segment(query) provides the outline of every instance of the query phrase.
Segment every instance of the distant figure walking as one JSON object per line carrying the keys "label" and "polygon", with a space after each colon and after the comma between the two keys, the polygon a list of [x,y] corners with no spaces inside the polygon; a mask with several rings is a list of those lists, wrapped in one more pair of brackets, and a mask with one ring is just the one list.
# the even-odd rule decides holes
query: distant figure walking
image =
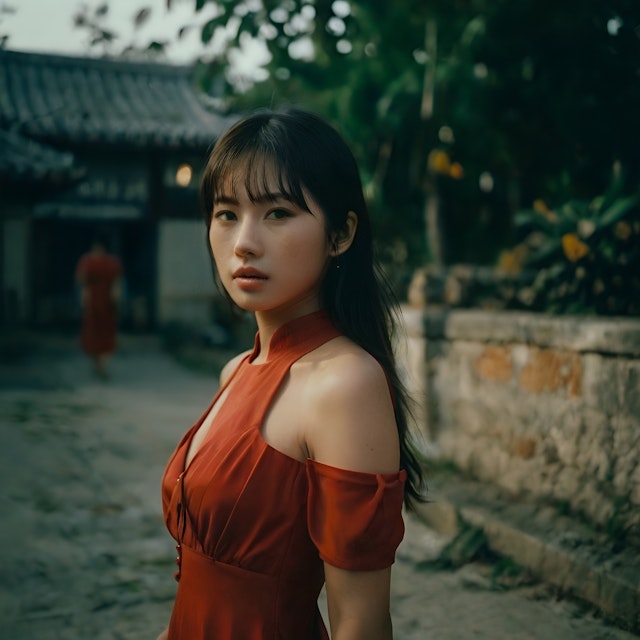
{"label": "distant figure walking", "polygon": [[92,359],[96,375],[103,379],[107,378],[107,366],[109,358],[116,349],[118,310],[121,292],[122,265],[118,258],[108,253],[106,240],[101,235],[94,239],[90,251],[80,258],[76,271],[76,279],[81,288],[81,300],[83,312],[81,340],[82,350]]}

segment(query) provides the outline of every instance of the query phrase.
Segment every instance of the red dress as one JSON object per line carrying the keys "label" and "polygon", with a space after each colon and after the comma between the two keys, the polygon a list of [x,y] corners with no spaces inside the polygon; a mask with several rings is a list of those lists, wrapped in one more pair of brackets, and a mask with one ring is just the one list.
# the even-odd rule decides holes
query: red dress
{"label": "red dress", "polygon": [[323,561],[348,570],[378,570],[391,565],[404,532],[401,509],[406,471],[390,474],[371,474],[335,468],[310,459],[302,463],[267,444],[260,433],[261,423],[293,362],[339,334],[322,311],[286,323],[272,337],[266,363],[251,364],[259,349],[258,337],[252,354],[247,356],[232,375],[234,386],[215,417],[213,426],[185,471],[185,461],[190,442],[208,412],[185,434],[170,460],[163,479],[162,492],[164,517],[169,531],[178,543],[178,590],[169,626],[169,640],[301,640],[328,637],[317,607],[317,598],[324,582]]}
{"label": "red dress", "polygon": [[76,277],[85,290],[84,294],[81,344],[83,351],[91,355],[111,354],[116,349],[117,320],[117,306],[113,296],[113,285],[122,275],[121,263],[116,257],[106,254],[86,253],[80,260],[77,267]]}

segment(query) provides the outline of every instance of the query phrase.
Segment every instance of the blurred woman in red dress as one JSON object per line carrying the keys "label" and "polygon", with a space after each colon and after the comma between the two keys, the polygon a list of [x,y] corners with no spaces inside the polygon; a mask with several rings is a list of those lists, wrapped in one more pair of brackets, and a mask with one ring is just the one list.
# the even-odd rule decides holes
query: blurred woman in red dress
{"label": "blurred woman in red dress", "polygon": [[76,279],[81,288],[81,300],[83,311],[81,339],[81,348],[92,359],[95,372],[100,378],[106,378],[108,360],[116,348],[116,341],[118,314],[118,304],[120,300],[121,292],[122,264],[118,258],[108,253],[106,241],[101,235],[93,241],[90,251],[81,257],[76,270]]}

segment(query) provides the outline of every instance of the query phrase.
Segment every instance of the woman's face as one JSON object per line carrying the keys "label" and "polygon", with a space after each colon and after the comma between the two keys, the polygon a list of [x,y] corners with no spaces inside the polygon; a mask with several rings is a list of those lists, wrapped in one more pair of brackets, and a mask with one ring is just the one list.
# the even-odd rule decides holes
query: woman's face
{"label": "woman's face", "polygon": [[282,320],[297,317],[316,310],[320,307],[320,288],[331,254],[331,248],[327,238],[324,213],[306,196],[311,212],[301,208],[280,193],[277,179],[267,180],[267,191],[258,199],[253,201],[249,198],[242,177],[235,181],[229,180],[214,202],[209,232],[209,239],[215,263],[221,282],[232,299],[239,307],[248,311],[273,314]]}

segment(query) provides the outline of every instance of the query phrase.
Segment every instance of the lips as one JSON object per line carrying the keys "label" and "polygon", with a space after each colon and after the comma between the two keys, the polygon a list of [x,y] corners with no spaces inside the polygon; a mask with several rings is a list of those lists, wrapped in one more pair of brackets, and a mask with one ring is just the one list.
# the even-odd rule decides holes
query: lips
{"label": "lips", "polygon": [[242,267],[233,272],[233,280],[236,286],[241,290],[247,293],[256,293],[262,291],[265,284],[268,280],[268,276],[264,273],[256,269],[249,267]]}
{"label": "lips", "polygon": [[265,280],[269,277],[265,274],[257,269],[244,267],[236,270],[233,274],[233,278],[236,279],[261,280]]}

